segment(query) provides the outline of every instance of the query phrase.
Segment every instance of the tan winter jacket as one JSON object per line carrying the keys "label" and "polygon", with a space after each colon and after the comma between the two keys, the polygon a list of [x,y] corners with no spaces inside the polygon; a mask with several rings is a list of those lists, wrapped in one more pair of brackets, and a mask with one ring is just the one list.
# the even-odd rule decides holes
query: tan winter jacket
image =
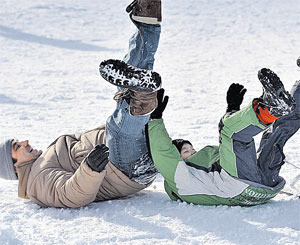
{"label": "tan winter jacket", "polygon": [[17,168],[17,172],[19,177],[19,197],[29,199],[43,207],[81,207],[95,201],[100,201],[113,199],[129,195],[137,192],[152,184],[142,185],[132,181],[120,171],[111,163],[109,162],[103,171],[99,173],[89,168],[85,161],[85,157],[96,145],[105,143],[105,126],[100,127],[86,132],[82,134],[68,135],[63,135],[50,145],[46,151],[37,159],[33,162],[24,163]]}

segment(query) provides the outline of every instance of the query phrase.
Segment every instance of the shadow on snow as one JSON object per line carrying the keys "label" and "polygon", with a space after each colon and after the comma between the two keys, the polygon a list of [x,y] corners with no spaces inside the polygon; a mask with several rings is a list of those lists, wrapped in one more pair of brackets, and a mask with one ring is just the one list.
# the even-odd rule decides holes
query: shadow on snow
{"label": "shadow on snow", "polygon": [[45,45],[52,46],[59,48],[74,50],[85,51],[110,51],[115,52],[120,50],[118,49],[111,49],[94,45],[82,43],[80,40],[61,40],[39,36],[23,32],[19,30],[11,28],[6,27],[2,25],[0,25],[0,36],[2,36],[9,39],[16,40],[26,41],[28,42],[37,43]]}

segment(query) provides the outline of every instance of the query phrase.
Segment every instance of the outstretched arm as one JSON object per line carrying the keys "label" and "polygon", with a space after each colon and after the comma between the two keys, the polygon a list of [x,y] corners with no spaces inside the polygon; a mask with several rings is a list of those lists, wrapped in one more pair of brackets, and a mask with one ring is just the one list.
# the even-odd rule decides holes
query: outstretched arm
{"label": "outstretched arm", "polygon": [[169,97],[164,95],[164,89],[160,89],[157,94],[158,104],[157,108],[152,113],[150,117],[153,120],[150,120],[146,128],[148,137],[150,150],[155,166],[162,175],[170,187],[175,186],[174,179],[175,172],[179,161],[183,161],[177,149],[172,143],[172,139],[170,138],[168,133],[165,127],[162,117],[163,112],[167,105]]}
{"label": "outstretched arm", "polygon": [[172,140],[169,136],[164,124],[163,119],[157,119],[149,121],[148,126],[148,132],[150,149],[151,153],[155,166],[162,175],[169,185],[175,185],[174,181],[174,177],[177,166],[180,161],[183,161],[177,148],[172,144]]}

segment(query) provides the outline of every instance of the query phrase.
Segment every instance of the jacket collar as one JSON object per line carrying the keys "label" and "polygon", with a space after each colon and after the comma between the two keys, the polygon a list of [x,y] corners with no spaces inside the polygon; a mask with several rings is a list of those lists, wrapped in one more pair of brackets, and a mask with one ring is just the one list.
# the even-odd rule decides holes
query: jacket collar
{"label": "jacket collar", "polygon": [[27,186],[28,180],[32,165],[35,160],[32,161],[24,163],[17,167],[17,173],[19,181],[18,190],[18,196],[22,198],[28,199],[26,190],[27,188]]}

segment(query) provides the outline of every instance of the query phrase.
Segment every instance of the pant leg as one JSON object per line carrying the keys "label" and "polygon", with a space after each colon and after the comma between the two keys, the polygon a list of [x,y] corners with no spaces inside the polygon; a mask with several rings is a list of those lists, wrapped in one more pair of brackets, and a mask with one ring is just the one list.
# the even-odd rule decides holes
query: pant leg
{"label": "pant leg", "polygon": [[[132,116],[129,112],[129,106],[126,101],[120,101],[117,105],[116,109],[111,116],[107,119],[106,128],[106,144],[109,148],[110,153],[109,157],[111,162],[128,176],[131,177],[134,166],[136,163],[143,155],[148,153],[145,135],[145,124],[148,122],[150,115],[142,116]],[[153,70],[154,56],[158,47],[161,29],[160,25],[152,25],[144,24],[133,21],[137,28],[136,33],[129,39],[129,50],[127,55],[125,56],[124,61],[134,66],[144,69]]]}
{"label": "pant leg", "polygon": [[276,120],[272,126],[263,134],[258,151],[258,167],[262,170],[263,176],[262,181],[264,185],[270,186],[274,186],[280,182],[282,178],[279,176],[279,172],[284,162],[285,157],[283,152],[283,148],[286,142],[299,130],[300,126],[300,81],[297,81],[294,85],[291,91],[291,95],[295,98],[297,105],[295,110],[291,113]]}
{"label": "pant leg", "polygon": [[130,38],[129,43],[129,49],[128,53],[124,57],[123,61],[129,64],[142,69],[153,70],[154,58],[156,51],[158,47],[161,30],[161,25],[152,25],[140,23],[135,21],[131,19],[137,28],[136,33]]}
{"label": "pant leg", "polygon": [[144,128],[149,119],[149,115],[145,116],[134,116],[130,115],[129,111],[129,107],[126,101],[119,102],[117,107],[113,114],[107,119],[106,126],[106,144],[109,148],[109,158],[112,163],[123,172],[128,176],[131,177],[131,173],[134,163],[144,154],[148,152],[145,136],[145,132]]}
{"label": "pant leg", "polygon": [[220,166],[224,169],[232,176],[251,181],[261,183],[261,172],[257,165],[256,149],[253,137],[264,130],[267,127],[261,123],[257,118],[253,108],[252,101],[249,105],[241,110],[230,115],[225,115],[220,122],[220,145],[219,149],[220,157]]}

